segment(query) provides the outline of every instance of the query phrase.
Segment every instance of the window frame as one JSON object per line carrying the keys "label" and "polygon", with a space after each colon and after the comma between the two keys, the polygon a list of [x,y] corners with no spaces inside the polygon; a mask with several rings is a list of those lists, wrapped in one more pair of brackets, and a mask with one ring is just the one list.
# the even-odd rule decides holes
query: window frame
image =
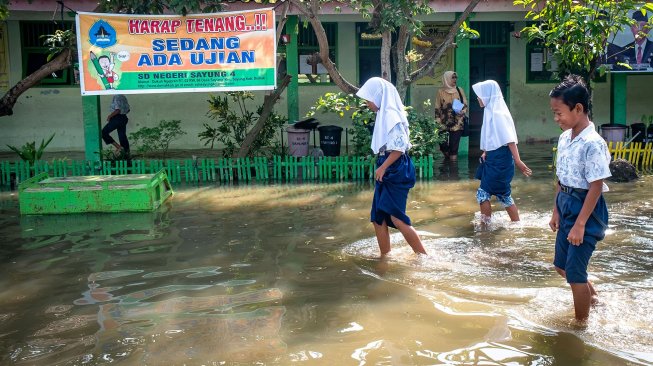
{"label": "window frame", "polygon": [[[301,68],[301,62],[302,56],[309,55],[319,51],[319,46],[316,36],[310,23],[304,21],[304,25],[300,24],[298,27],[297,45],[298,55],[298,64]],[[334,85],[333,81],[328,73],[324,74],[310,74],[302,73],[298,71],[298,86],[317,86]],[[325,22],[321,24],[325,29],[329,45],[329,55],[332,60],[337,60],[338,30],[339,22]],[[311,75],[320,79],[320,75],[326,75],[328,81],[311,82],[306,75]]]}
{"label": "window frame", "polygon": [[[51,21],[39,21],[30,20],[28,21],[20,21],[19,25],[20,29],[21,51],[22,64],[21,73],[23,79],[25,78],[47,62],[48,47],[43,44],[42,37],[48,34],[52,34],[57,30],[62,28],[62,26]],[[49,76],[41,80],[36,86],[48,87],[53,86],[76,86],[80,83],[75,77],[74,66],[76,62],[77,55],[74,51],[72,58],[73,60],[70,67],[60,70],[55,73],[59,76],[55,77]],[[30,69],[30,58],[35,54],[44,59],[44,63],[34,69]],[[74,29],[75,25],[75,21],[63,21],[64,29]],[[44,33],[40,34],[39,27]],[[39,42],[34,38],[38,36]],[[29,32],[27,28],[32,28]],[[40,35],[35,36],[36,32]]]}

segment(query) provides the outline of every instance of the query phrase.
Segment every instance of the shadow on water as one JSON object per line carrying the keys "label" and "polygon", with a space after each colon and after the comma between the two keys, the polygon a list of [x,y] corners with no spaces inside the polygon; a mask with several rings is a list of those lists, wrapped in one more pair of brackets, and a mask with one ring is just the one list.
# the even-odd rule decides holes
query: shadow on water
{"label": "shadow on water", "polygon": [[474,195],[478,182],[470,179],[475,169],[474,159],[438,166],[436,181],[418,183],[409,196],[408,211],[430,254],[422,259],[414,256],[399,234],[393,234],[393,254],[381,262],[368,218],[372,188],[369,182],[361,183],[203,187],[175,187],[177,195],[160,210],[152,213],[20,216],[15,194],[0,192],[0,310],[0,364],[40,365],[119,364],[136,365],[285,364],[304,362],[321,365],[359,364],[608,365],[653,364],[652,252],[653,248],[653,176],[628,184],[610,184],[611,225],[607,236],[593,256],[590,272],[602,300],[585,327],[574,323],[570,289],[552,268],[554,234],[548,230],[552,197],[549,147],[523,147],[522,155],[535,173],[532,178],[515,177],[514,195],[523,219],[513,224],[497,205],[492,224],[481,227]]}

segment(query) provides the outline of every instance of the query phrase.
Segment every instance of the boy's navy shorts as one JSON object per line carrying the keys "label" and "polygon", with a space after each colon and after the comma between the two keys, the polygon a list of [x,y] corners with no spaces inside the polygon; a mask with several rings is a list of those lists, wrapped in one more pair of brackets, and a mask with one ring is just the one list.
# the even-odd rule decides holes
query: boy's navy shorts
{"label": "boy's navy shorts", "polygon": [[601,195],[592,214],[586,223],[583,241],[579,246],[572,245],[567,238],[581,210],[587,191],[574,191],[567,193],[560,191],[556,198],[556,204],[560,218],[560,225],[557,233],[554,260],[553,264],[557,267],[565,270],[567,283],[587,283],[588,278],[587,269],[591,255],[596,247],[597,242],[603,239],[607,228],[608,218],[607,206],[604,199],[603,195]]}

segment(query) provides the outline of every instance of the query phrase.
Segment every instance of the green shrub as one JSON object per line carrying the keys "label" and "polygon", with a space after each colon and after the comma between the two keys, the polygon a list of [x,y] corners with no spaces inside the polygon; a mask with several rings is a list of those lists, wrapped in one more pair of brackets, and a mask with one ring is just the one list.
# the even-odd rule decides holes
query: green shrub
{"label": "green shrub", "polygon": [[129,138],[137,147],[136,151],[143,156],[147,157],[154,153],[161,153],[163,158],[166,157],[170,142],[179,137],[187,133],[180,128],[181,120],[161,120],[156,127],[143,127],[137,131],[130,134]]}
{"label": "green shrub", "polygon": [[16,153],[21,159],[28,162],[32,165],[37,161],[40,160],[45,149],[56,135],[53,133],[46,142],[43,138],[39,147],[40,148],[36,148],[36,142],[34,141],[25,143],[24,145],[19,148],[11,145],[7,145],[10,149]]}
{"label": "green shrub", "polygon": [[[197,135],[206,147],[209,143],[212,149],[216,143],[224,144],[223,156],[231,157],[241,146],[251,128],[258,120],[263,107],[262,105],[258,107],[256,112],[250,111],[246,105],[246,101],[254,99],[254,93],[243,91],[225,93],[224,97],[211,95],[209,101],[209,107],[208,116],[217,122],[216,127],[204,122],[204,130]],[[275,134],[286,121],[284,117],[272,112],[266,121],[263,128],[256,137],[250,149],[249,156],[258,156],[269,153],[269,148]]]}
{"label": "green shrub", "polygon": [[[375,115],[367,106],[364,100],[359,98],[352,94],[340,93],[327,93],[319,98],[306,115],[313,116],[318,112],[325,113],[335,113],[342,118],[347,114],[351,112],[352,126],[350,130],[352,138],[352,146],[351,153],[355,156],[364,156],[373,154],[370,147]],[[416,157],[440,154],[438,146],[446,137],[438,132],[440,127],[433,117],[420,113],[415,112],[412,107],[407,107],[407,118],[409,122],[410,140],[413,146],[410,151],[411,155]]]}

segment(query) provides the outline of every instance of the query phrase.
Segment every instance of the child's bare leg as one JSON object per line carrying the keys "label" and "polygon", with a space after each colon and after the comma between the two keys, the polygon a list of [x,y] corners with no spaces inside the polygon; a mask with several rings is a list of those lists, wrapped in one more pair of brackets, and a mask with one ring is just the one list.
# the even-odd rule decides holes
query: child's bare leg
{"label": "child's bare leg", "polygon": [[390,244],[390,239],[388,225],[384,222],[381,226],[374,221],[373,224],[379,248],[381,253],[381,257],[384,257],[388,253],[389,253],[391,249]]}
{"label": "child's bare leg", "polygon": [[416,231],[412,226],[408,225],[401,220],[391,215],[391,219],[393,223],[402,234],[415,253],[426,254],[426,252],[424,248],[420,238]]}
{"label": "child's bare leg", "polygon": [[506,210],[512,222],[520,221],[517,205],[515,204],[512,205],[506,208]]}
{"label": "child's bare leg", "polygon": [[565,270],[562,269],[558,267],[555,267],[556,272],[562,276],[562,277],[566,279],[566,274]]}
{"label": "child's bare leg", "polygon": [[483,221],[488,220],[491,218],[492,210],[491,206],[490,201],[485,201],[481,203],[480,202],[481,220]]}
{"label": "child's bare leg", "polygon": [[587,285],[588,283],[589,291],[590,289],[591,298],[590,302],[593,307],[599,303],[598,297],[598,294],[594,288],[594,287],[591,281],[588,280]]}
{"label": "child's bare leg", "polygon": [[572,283],[570,284],[572,291],[576,318],[578,321],[582,321],[586,320],[589,316],[592,295],[588,283]]}

